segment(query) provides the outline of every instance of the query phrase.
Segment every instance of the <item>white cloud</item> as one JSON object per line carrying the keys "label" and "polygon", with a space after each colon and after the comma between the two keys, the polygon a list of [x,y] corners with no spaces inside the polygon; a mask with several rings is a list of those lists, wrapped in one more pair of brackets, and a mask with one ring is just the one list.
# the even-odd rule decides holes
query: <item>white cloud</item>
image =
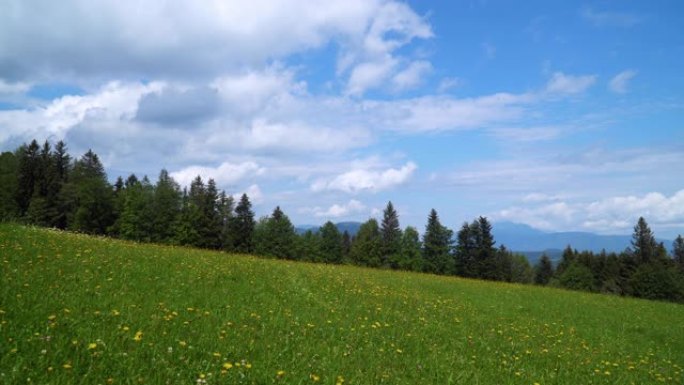
{"label": "white cloud", "polygon": [[[400,73],[408,71],[405,75],[400,76],[395,86],[402,82],[402,78],[411,77],[410,72],[417,69],[411,68],[414,64],[410,63],[402,69],[400,57],[395,51],[416,39],[427,39],[433,36],[430,25],[413,11],[408,5],[396,2],[387,2],[379,6],[363,37],[350,39],[344,45],[338,61],[338,74],[342,74],[348,71],[350,75],[346,89],[346,95],[360,96],[370,89],[381,88],[387,79],[393,79]],[[426,64],[420,64],[423,68]]]}
{"label": "white cloud", "polygon": [[137,112],[139,100],[145,95],[158,92],[165,87],[163,83],[155,82],[147,84],[115,82],[109,82],[91,94],[80,96],[68,95],[54,100],[43,106],[32,109],[0,111],[0,125],[9,128],[0,133],[0,142],[14,136],[20,137],[24,140],[52,136],[63,138],[69,130],[87,120],[110,121],[126,121],[134,118]]}
{"label": "white cloud", "polygon": [[639,24],[642,20],[640,17],[634,14],[626,12],[606,11],[598,11],[588,7],[582,9],[580,14],[583,19],[597,26],[602,27],[606,26],[629,27]]}
{"label": "white cloud", "polygon": [[595,75],[581,75],[577,76],[571,75],[567,75],[561,72],[554,72],[547,84],[546,91],[550,93],[567,94],[577,94],[585,91],[595,83],[597,76]]}
{"label": "white cloud", "polygon": [[363,102],[364,110],[372,123],[389,130],[401,131],[418,133],[423,132],[481,128],[495,123],[514,120],[522,116],[526,106],[537,98],[532,94],[516,94],[500,93],[474,98],[459,99],[443,96],[428,96],[410,99],[390,101],[369,101]]}
{"label": "white cloud", "polygon": [[443,93],[448,91],[461,85],[462,84],[462,80],[458,78],[454,77],[446,77],[441,80],[438,86],[437,90],[439,93]]}
{"label": "white cloud", "polygon": [[347,89],[347,94],[354,96],[361,96],[367,89],[376,88],[384,83],[397,64],[395,60],[388,56],[389,57],[374,61],[361,63],[354,67],[349,78]]}
{"label": "white cloud", "polygon": [[257,65],[310,49],[320,47],[334,40],[340,43],[346,55],[353,56],[352,65],[392,52],[415,38],[431,37],[430,26],[406,4],[390,0],[335,0],[313,3],[305,0],[203,1],[190,2],[155,0],[147,1],[144,7],[132,7],[115,0],[92,1],[78,0],[66,2],[9,0],[0,3],[0,72],[8,79],[23,80],[30,77],[44,79],[68,77],[75,80],[108,77],[132,79],[147,78],[212,78],[227,71]]}
{"label": "white cloud", "polygon": [[252,204],[260,204],[264,202],[264,195],[260,188],[257,184],[251,184],[247,189],[242,192],[233,194],[233,198],[236,202],[240,200],[242,195],[246,194]]}
{"label": "white cloud", "polygon": [[359,201],[353,199],[348,202],[344,204],[334,204],[326,209],[322,209],[318,207],[314,208],[313,211],[315,217],[328,218],[338,218],[348,216],[354,214],[360,213],[366,210],[366,206]]}
{"label": "white cloud", "polygon": [[528,128],[494,128],[489,130],[490,134],[500,140],[508,142],[528,142],[549,141],[558,138],[562,131],[562,129],[557,127],[532,127]]}
{"label": "white cloud", "polygon": [[216,167],[192,166],[186,167],[180,170],[171,173],[171,176],[182,186],[189,186],[193,179],[199,175],[205,182],[209,179],[214,179],[217,184],[225,188],[239,181],[263,174],[266,170],[253,162],[234,163],[224,162]]}
{"label": "white cloud", "polygon": [[499,211],[492,216],[498,219],[514,221],[527,224],[540,229],[556,231],[561,230],[578,230],[602,233],[629,233],[639,217],[644,216],[653,228],[679,228],[684,221],[684,190],[680,190],[669,197],[661,193],[653,192],[642,195],[616,196],[589,202],[583,201],[546,203],[544,199],[528,201],[541,204],[523,207],[516,206]]}
{"label": "white cloud", "polygon": [[10,83],[0,77],[0,96],[7,94],[12,94],[23,93],[27,91],[31,88],[31,84],[24,82],[14,82]]}
{"label": "white cloud", "polygon": [[628,84],[631,79],[637,75],[637,72],[633,70],[626,70],[621,72],[612,78],[609,83],[609,89],[613,92],[622,94],[627,92]]}
{"label": "white cloud", "polygon": [[432,66],[428,61],[420,60],[411,63],[407,68],[392,77],[392,82],[396,90],[404,90],[413,88],[423,83],[424,79],[432,70]]}
{"label": "white cloud", "polygon": [[329,190],[336,190],[351,193],[358,193],[364,191],[375,192],[388,189],[404,183],[409,179],[417,168],[416,164],[412,162],[407,162],[404,166],[399,169],[391,168],[384,170],[355,169],[339,175],[331,179],[321,179],[313,183],[311,187],[314,192]]}

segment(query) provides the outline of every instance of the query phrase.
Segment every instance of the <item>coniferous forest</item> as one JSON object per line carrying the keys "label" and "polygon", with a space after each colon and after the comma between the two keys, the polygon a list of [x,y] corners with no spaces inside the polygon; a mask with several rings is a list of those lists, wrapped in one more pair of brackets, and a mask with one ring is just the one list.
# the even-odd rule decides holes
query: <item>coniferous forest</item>
{"label": "coniferous forest", "polygon": [[401,228],[398,213],[389,201],[380,223],[372,218],[363,223],[355,237],[341,231],[330,221],[317,230],[298,235],[286,214],[277,206],[269,216],[256,220],[248,195],[244,194],[237,200],[224,191],[219,191],[214,180],[196,177],[189,186],[180,186],[165,170],[161,170],[156,181],[134,175],[119,177],[111,184],[97,155],[90,150],[79,158],[71,158],[64,142],[38,144],[35,140],[11,152],[0,153],[0,220],[9,221],[137,241],[212,249],[284,259],[413,271],[478,279],[554,286],[568,289],[680,302],[684,302],[684,239],[680,234],[670,246],[657,242],[645,219],[641,217],[635,225],[631,247],[620,253],[578,251],[568,245],[556,267],[546,255],[533,267],[526,258],[495,242],[490,221],[483,216],[465,224],[456,232],[441,224],[437,210],[430,210],[422,238],[415,227]]}

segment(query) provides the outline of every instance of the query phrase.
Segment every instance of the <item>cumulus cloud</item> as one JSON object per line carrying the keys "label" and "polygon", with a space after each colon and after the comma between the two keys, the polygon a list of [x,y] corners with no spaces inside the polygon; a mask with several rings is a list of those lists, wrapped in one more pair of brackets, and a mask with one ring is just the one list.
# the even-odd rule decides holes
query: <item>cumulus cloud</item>
{"label": "cumulus cloud", "polygon": [[670,196],[657,192],[652,192],[641,195],[616,196],[588,202],[584,201],[561,201],[549,203],[545,199],[529,201],[531,203],[540,203],[524,207],[516,206],[501,210],[494,214],[494,218],[505,220],[511,220],[528,224],[534,227],[546,230],[570,229],[606,233],[628,233],[640,217],[645,217],[654,228],[667,228],[680,226],[684,221],[684,190],[679,190]]}
{"label": "cumulus cloud", "polygon": [[413,88],[423,83],[425,78],[432,70],[432,66],[428,61],[420,60],[412,63],[405,69],[395,75],[392,79],[393,86],[397,90],[404,90]]}
{"label": "cumulus cloud", "polygon": [[623,94],[627,92],[629,81],[637,75],[637,72],[633,70],[626,70],[621,72],[615,76],[611,79],[608,85],[609,89],[613,92]]}
{"label": "cumulus cloud", "polygon": [[315,192],[327,190],[333,190],[342,191],[348,193],[357,193],[365,191],[376,192],[388,189],[404,183],[409,179],[417,168],[416,164],[408,161],[405,165],[398,169],[392,168],[381,170],[355,169],[338,175],[331,179],[322,179],[317,181],[312,184],[311,189]]}
{"label": "cumulus cloud", "polygon": [[585,91],[595,83],[597,76],[595,75],[567,75],[561,72],[555,72],[547,84],[546,91],[550,93],[565,94],[577,94]]}
{"label": "cumulus cloud", "polygon": [[256,184],[252,184],[243,191],[242,192],[233,194],[233,198],[235,201],[239,201],[244,193],[246,194],[252,204],[259,204],[263,203],[264,199],[264,195],[260,187]]}
{"label": "cumulus cloud", "polygon": [[189,166],[177,171],[172,172],[171,176],[183,186],[189,186],[192,181],[198,175],[202,177],[205,182],[209,179],[214,179],[217,185],[225,187],[245,179],[255,176],[261,175],[265,172],[264,168],[253,162],[232,163],[228,162],[222,162],[218,167],[195,166]]}
{"label": "cumulus cloud", "polygon": [[363,212],[368,208],[359,201],[353,199],[348,202],[343,204],[334,204],[327,208],[328,209],[323,209],[319,207],[314,208],[313,211],[315,217],[326,218],[338,218],[347,216]]}
{"label": "cumulus cloud", "polygon": [[145,84],[113,81],[106,84],[91,94],[85,95],[68,95],[51,101],[46,105],[31,109],[0,111],[0,125],[8,128],[0,133],[0,142],[14,136],[20,137],[24,140],[52,136],[63,138],[69,130],[84,122],[86,119],[104,121],[123,121],[130,120],[137,114],[139,99],[148,94],[158,92],[164,87],[163,83],[156,82]]}

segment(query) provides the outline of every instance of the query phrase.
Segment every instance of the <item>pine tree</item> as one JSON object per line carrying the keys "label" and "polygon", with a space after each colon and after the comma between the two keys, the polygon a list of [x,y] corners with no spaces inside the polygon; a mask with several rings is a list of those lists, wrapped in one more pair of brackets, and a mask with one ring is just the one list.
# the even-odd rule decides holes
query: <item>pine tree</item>
{"label": "pine tree", "polygon": [[455,265],[457,274],[466,277],[476,277],[478,272],[475,255],[477,247],[475,243],[475,235],[472,231],[478,231],[478,228],[473,228],[465,221],[457,234],[457,244],[455,250]]}
{"label": "pine tree", "polygon": [[360,226],[359,230],[352,244],[350,252],[350,258],[353,263],[361,266],[380,267],[382,262],[382,238],[378,223],[376,219],[372,218]]}
{"label": "pine tree", "polygon": [[684,238],[679,234],[673,243],[673,251],[672,251],[675,262],[680,269],[684,270]]}
{"label": "pine tree", "polygon": [[82,158],[75,162],[74,168],[68,182],[60,193],[62,202],[67,209],[67,225],[70,229],[83,232],[97,234],[105,234],[107,230],[114,220],[113,213],[114,204],[113,199],[113,192],[108,182],[104,169],[97,155],[90,149]]}
{"label": "pine tree", "polygon": [[407,226],[402,235],[401,248],[401,257],[398,263],[398,268],[405,270],[416,271],[423,271],[423,265],[422,246],[419,237],[418,231],[413,226]]}
{"label": "pine tree", "polygon": [[158,180],[154,188],[154,193],[152,205],[152,210],[155,214],[153,218],[152,231],[152,240],[156,242],[165,243],[171,243],[174,237],[174,229],[179,218],[181,209],[182,198],[179,186],[166,170],[162,169],[159,175]]}
{"label": "pine tree", "polygon": [[634,229],[632,240],[633,251],[638,263],[648,263],[652,261],[656,258],[658,250],[658,245],[650,228],[643,217],[640,217]]}
{"label": "pine tree", "polygon": [[15,219],[19,214],[19,209],[16,202],[17,190],[17,176],[19,166],[17,156],[11,152],[3,152],[0,156],[0,221]]}
{"label": "pine tree", "polygon": [[453,232],[441,224],[436,210],[432,209],[429,215],[428,220],[423,238],[423,245],[424,263],[425,271],[437,274],[452,274],[455,268],[453,258],[450,253],[451,249]]}
{"label": "pine tree", "polygon": [[[389,201],[383,213],[383,219],[381,223],[382,249],[382,265],[391,265],[392,268],[398,268],[400,252],[401,250],[401,231],[399,223],[398,215],[391,201]],[[394,263],[390,263],[391,260]]]}
{"label": "pine tree", "polygon": [[221,227],[221,248],[228,250],[231,248],[233,243],[231,235],[231,220],[234,215],[234,198],[231,196],[226,194],[225,191],[221,191],[218,202],[218,210]]}
{"label": "pine tree", "polygon": [[39,154],[40,148],[37,141],[33,140],[29,145],[24,145],[19,148],[17,152],[18,164],[17,183],[17,187],[15,199],[19,210],[19,215],[24,216],[26,213],[30,204],[30,200],[34,196],[34,192],[39,164]]}
{"label": "pine tree", "polygon": [[174,243],[181,245],[195,246],[200,244],[201,239],[196,225],[201,219],[201,212],[199,207],[191,201],[187,188],[184,188],[181,200],[181,208],[179,216],[174,229]]}
{"label": "pine tree", "polygon": [[289,219],[278,206],[274,210],[271,216],[262,220],[255,230],[255,253],[262,255],[271,256],[282,259],[295,259],[295,239],[296,235],[292,224]]}
{"label": "pine tree", "polygon": [[553,267],[551,261],[547,255],[543,254],[535,268],[535,278],[534,280],[536,284],[541,285],[547,285],[553,275]]}
{"label": "pine tree", "polygon": [[343,255],[342,242],[342,237],[337,227],[332,222],[328,221],[320,228],[320,239],[321,237],[320,249],[323,255],[324,261],[328,263],[341,263]]}
{"label": "pine tree", "polygon": [[495,242],[492,233],[492,227],[486,217],[481,216],[472,224],[478,228],[478,234],[476,247],[477,249],[477,277],[492,280],[505,280],[505,273],[502,266],[499,262],[497,256],[497,252],[494,246]]}
{"label": "pine tree", "polygon": [[342,235],[342,248],[343,260],[348,260],[351,249],[352,242],[352,238],[347,230],[345,230]]}
{"label": "pine tree", "polygon": [[123,208],[119,218],[118,225],[119,234],[122,238],[137,241],[149,242],[153,240],[152,234],[153,234],[154,221],[156,214],[153,207],[154,195],[154,189],[146,175],[140,182],[133,176],[129,185],[124,192],[124,199]]}
{"label": "pine tree", "polygon": [[231,249],[236,252],[243,253],[249,253],[253,251],[253,246],[252,239],[255,225],[254,218],[254,214],[251,208],[251,204],[247,195],[248,194],[243,194],[235,210],[235,216],[231,220],[231,235],[233,243]]}

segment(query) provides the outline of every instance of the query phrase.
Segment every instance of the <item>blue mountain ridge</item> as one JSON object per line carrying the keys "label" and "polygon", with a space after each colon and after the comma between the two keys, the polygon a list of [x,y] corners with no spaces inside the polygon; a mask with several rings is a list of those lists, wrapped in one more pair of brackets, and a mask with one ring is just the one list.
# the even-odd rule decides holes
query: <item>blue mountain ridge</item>
{"label": "blue mountain ridge", "polygon": [[[587,232],[572,231],[566,232],[547,232],[539,230],[525,224],[510,222],[494,222],[492,230],[497,246],[503,244],[510,250],[526,255],[532,264],[539,260],[542,254],[547,254],[553,262],[559,260],[563,250],[569,245],[574,249],[581,251],[588,250],[597,253],[603,251],[620,253],[631,245],[631,235],[603,235]],[[352,236],[356,234],[361,224],[360,222],[341,222],[336,224],[340,232],[348,231]],[[296,231],[301,234],[308,230],[318,231],[319,226],[311,225],[296,226]],[[669,250],[672,240],[657,239],[658,242],[663,242]]]}

